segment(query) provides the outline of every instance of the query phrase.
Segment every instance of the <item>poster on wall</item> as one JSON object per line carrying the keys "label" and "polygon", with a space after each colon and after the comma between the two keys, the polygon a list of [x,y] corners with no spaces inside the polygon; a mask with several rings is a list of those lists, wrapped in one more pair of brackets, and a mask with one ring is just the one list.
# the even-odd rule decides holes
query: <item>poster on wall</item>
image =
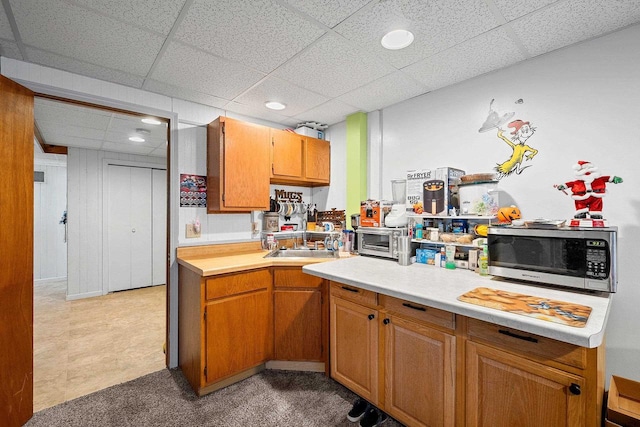
{"label": "poster on wall", "polygon": [[207,207],[207,195],[206,176],[195,175],[191,174],[180,174],[180,207]]}

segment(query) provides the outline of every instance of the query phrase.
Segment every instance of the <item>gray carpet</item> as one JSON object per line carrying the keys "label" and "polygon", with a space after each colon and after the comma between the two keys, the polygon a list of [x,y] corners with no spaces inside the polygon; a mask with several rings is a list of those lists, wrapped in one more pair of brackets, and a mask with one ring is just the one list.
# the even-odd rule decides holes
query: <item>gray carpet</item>
{"label": "gray carpet", "polygon": [[[25,426],[29,427],[118,426],[222,426],[226,427],[267,426],[325,427],[336,426],[358,426],[345,418],[356,396],[352,392],[320,373],[266,370],[243,381],[200,398],[195,395],[180,370],[169,370],[165,369],[38,412]],[[389,418],[384,427],[396,427],[402,425]]]}

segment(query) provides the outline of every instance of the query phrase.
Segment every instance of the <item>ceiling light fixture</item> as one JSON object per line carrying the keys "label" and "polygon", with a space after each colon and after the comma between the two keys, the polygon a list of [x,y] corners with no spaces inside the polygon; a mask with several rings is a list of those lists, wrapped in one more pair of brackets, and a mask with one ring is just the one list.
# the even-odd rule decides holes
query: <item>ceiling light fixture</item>
{"label": "ceiling light fixture", "polygon": [[286,108],[286,105],[282,103],[275,101],[267,101],[266,103],[265,101],[265,106],[270,109],[275,110],[282,110]]}
{"label": "ceiling light fixture", "polygon": [[402,49],[408,46],[412,43],[414,39],[414,35],[410,31],[404,30],[395,30],[388,33],[381,39],[381,43],[384,48],[391,50],[397,50]]}
{"label": "ceiling light fixture", "polygon": [[131,136],[133,137],[129,137],[128,139],[133,142],[145,142],[145,139],[141,137],[137,136]]}
{"label": "ceiling light fixture", "polygon": [[149,118],[145,118],[141,119],[142,122],[148,124],[155,125],[159,125],[163,123],[158,119],[153,117],[147,117]]}
{"label": "ceiling light fixture", "polygon": [[150,135],[150,131],[146,129],[141,128],[137,128],[135,132],[136,132],[136,135],[129,137],[129,140],[133,142],[145,142],[145,139],[141,136],[139,135]]}

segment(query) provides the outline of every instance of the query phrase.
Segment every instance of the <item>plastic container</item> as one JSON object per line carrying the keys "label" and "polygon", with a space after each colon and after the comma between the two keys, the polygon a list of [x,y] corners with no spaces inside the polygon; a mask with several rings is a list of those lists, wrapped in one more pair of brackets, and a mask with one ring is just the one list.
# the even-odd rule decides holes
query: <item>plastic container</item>
{"label": "plastic container", "polygon": [[488,267],[488,249],[487,245],[483,245],[483,250],[479,257],[478,261],[478,265],[479,273],[482,276],[486,276],[489,274]]}
{"label": "plastic container", "polygon": [[423,239],[423,226],[421,223],[417,223],[416,226],[415,238],[418,239]]}
{"label": "plastic container", "polygon": [[455,259],[455,255],[456,247],[453,245],[447,245],[445,248],[446,257],[445,268],[448,269],[456,269]]}

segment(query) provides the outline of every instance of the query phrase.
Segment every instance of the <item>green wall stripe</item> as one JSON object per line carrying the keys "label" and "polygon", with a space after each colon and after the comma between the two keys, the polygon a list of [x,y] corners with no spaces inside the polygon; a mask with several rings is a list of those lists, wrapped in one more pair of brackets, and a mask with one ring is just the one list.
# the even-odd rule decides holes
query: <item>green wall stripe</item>
{"label": "green wall stripe", "polygon": [[347,172],[346,179],[347,189],[346,218],[347,226],[350,226],[351,215],[360,211],[360,201],[367,199],[367,113],[359,112],[347,116],[346,121],[346,144],[347,148],[346,157],[346,162]]}

